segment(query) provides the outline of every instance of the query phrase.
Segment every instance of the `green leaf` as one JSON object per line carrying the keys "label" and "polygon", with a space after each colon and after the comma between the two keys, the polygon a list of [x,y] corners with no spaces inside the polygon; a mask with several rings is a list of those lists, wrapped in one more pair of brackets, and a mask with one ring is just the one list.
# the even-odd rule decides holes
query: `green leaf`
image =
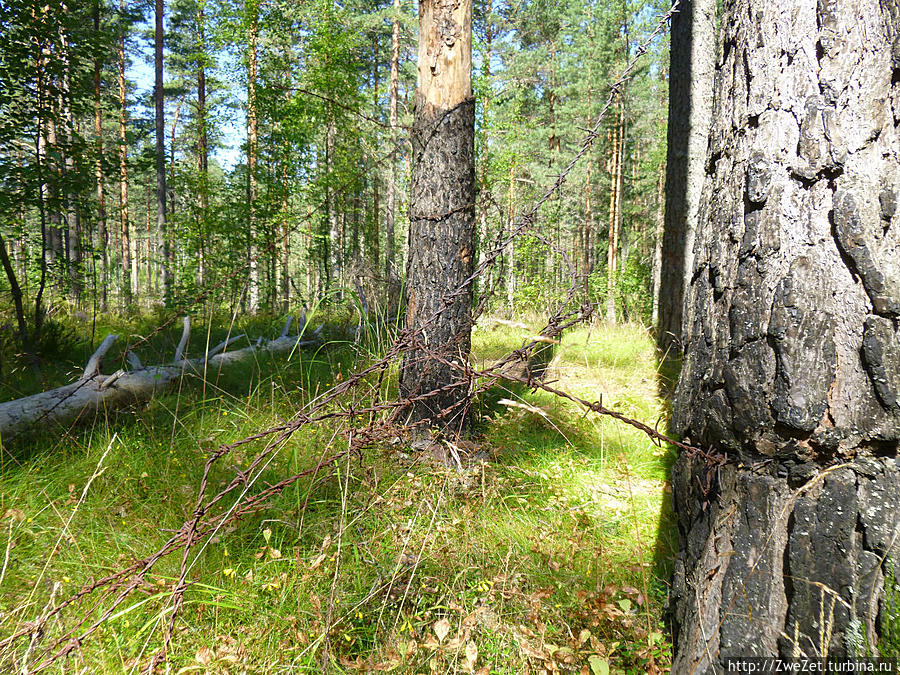
{"label": "green leaf", "polygon": [[610,671],[609,663],[608,659],[595,655],[591,655],[588,660],[593,675],[609,675]]}

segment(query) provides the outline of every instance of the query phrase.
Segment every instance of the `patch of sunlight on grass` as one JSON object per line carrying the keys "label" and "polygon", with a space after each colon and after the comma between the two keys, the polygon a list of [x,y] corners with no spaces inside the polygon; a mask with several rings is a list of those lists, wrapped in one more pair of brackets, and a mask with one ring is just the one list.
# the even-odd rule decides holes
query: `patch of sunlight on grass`
{"label": "patch of sunlight on grass", "polygon": [[[602,655],[618,673],[644,673],[671,661],[660,623],[673,536],[668,504],[668,471],[673,455],[636,430],[540,392],[512,389],[494,397],[520,398],[546,414],[494,405],[476,443],[493,454],[493,462],[467,464],[462,472],[435,465],[400,443],[377,445],[304,478],[239,523],[217,530],[190,558],[189,585],[169,656],[173,672],[364,672],[379,669],[398,673],[467,672],[466,652],[491,673],[580,670]],[[62,584],[64,596],[157,550],[192,515],[204,463],[215,448],[286,420],[305,402],[378,353],[378,344],[358,349],[346,343],[207,381],[194,381],[142,408],[104,417],[64,436],[50,429],[0,459],[0,565],[7,547],[11,551],[0,588],[0,640],[39,615],[50,598],[53,581]],[[562,338],[548,376],[557,385],[652,424],[665,411],[654,391],[655,363],[652,343],[643,328],[624,326],[573,330]],[[99,673],[123,672],[160,646],[181,559],[180,550],[158,562],[133,596],[73,655]],[[330,421],[300,429],[279,451],[249,489],[249,495],[346,447],[346,428]],[[475,330],[474,360],[487,364],[522,344],[530,330],[500,324]],[[265,440],[237,447],[210,474],[210,493],[217,492],[249,465]],[[83,602],[49,626],[37,647],[47,647],[86,614],[91,621],[103,611]],[[0,651],[0,671],[20,669],[25,646]],[[381,394],[393,397],[396,384],[384,381]]]}

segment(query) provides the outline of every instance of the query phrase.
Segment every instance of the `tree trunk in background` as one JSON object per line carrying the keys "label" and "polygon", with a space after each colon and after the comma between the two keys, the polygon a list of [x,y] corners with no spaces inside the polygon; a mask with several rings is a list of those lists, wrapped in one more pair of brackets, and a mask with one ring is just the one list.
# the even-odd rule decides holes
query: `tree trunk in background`
{"label": "tree trunk in background", "polygon": [[657,209],[651,277],[652,302],[651,325],[658,326],[659,314],[659,303],[661,276],[662,254],[664,227],[664,210],[665,198],[664,194],[665,178],[665,166],[661,163],[659,170],[657,188]]}
{"label": "tree trunk in background", "polygon": [[[156,145],[155,149],[157,194],[157,220],[158,232],[162,242],[162,285],[164,301],[170,302],[172,287],[172,258],[166,219],[166,200],[167,196],[165,166],[164,110],[163,65],[163,24],[164,4],[163,0],[155,0],[155,86],[154,90]],[[130,270],[130,266],[126,267],[123,260],[123,269]],[[128,250],[128,245],[123,245],[124,250]]]}
{"label": "tree trunk in background", "polygon": [[619,101],[620,113],[613,131],[613,144],[612,157],[610,165],[611,183],[607,261],[607,286],[606,319],[607,323],[616,323],[617,268],[619,241],[619,232],[621,217],[621,190],[622,186],[623,142],[624,129],[623,118],[624,105],[620,97]]}
{"label": "tree trunk in background", "polygon": [[248,40],[248,87],[247,118],[248,132],[247,141],[248,177],[249,183],[248,206],[250,223],[249,232],[249,273],[248,310],[255,314],[259,308],[259,265],[258,260],[259,252],[257,242],[258,233],[257,212],[258,185],[257,178],[258,122],[257,99],[257,51],[258,29],[258,10],[255,0],[251,0],[248,4],[249,17]]}
{"label": "tree trunk in background", "polygon": [[64,270],[65,254],[63,234],[62,230],[63,224],[60,207],[61,203],[60,192],[60,185],[62,174],[58,159],[60,154],[57,139],[57,128],[54,118],[49,118],[47,126],[47,132],[44,150],[45,155],[48,159],[48,172],[50,176],[48,195],[49,224],[47,240],[47,263],[56,279],[57,291],[61,291],[64,284],[65,275]]}
{"label": "tree trunk in background", "polygon": [[10,293],[14,304],[18,333],[18,339],[21,347],[29,349],[27,325],[23,301],[23,295],[13,268],[7,253],[6,243],[0,233],[0,261],[10,286]]}
{"label": "tree trunk in background", "polygon": [[[426,335],[419,336],[429,351],[461,366],[467,363],[470,346],[472,290],[471,284],[449,297],[472,273],[474,261],[475,179],[474,154],[474,104],[471,77],[472,1],[464,0],[452,6],[436,0],[420,0],[419,11],[418,86],[415,105],[416,117],[412,132],[413,158],[410,203],[410,227],[407,272],[407,325],[412,331],[425,327]],[[408,406],[411,422],[424,421],[453,433],[467,429],[470,384],[460,373],[441,363],[420,349],[404,352],[400,375],[400,395],[403,400],[411,396],[434,394]],[[460,385],[439,391],[451,384]]]}
{"label": "tree trunk in background", "polygon": [[698,208],[703,182],[711,110],[716,41],[716,0],[682,0],[679,11],[673,16],[671,28],[671,61],[669,83],[669,112],[667,132],[667,154],[666,203],[657,334],[658,345],[663,353],[680,353],[684,323],[683,314],[685,288],[690,281]]}
{"label": "tree trunk in background", "polygon": [[151,228],[152,224],[151,217],[151,187],[148,183],[146,191],[146,245],[145,249],[146,253],[146,282],[148,295],[155,290],[158,290],[158,268],[157,266],[156,288],[154,288],[152,250],[152,235]]}
{"label": "tree trunk in background", "polygon": [[[480,203],[479,214],[480,228],[479,241],[487,243],[492,239],[488,230],[488,205],[490,200],[486,197],[490,192],[487,176],[487,170],[490,160],[489,135],[488,131],[489,125],[491,66],[493,37],[492,20],[493,0],[487,0],[484,10],[485,36],[484,53],[482,64],[482,75],[487,85],[484,89],[484,94],[482,104],[482,148],[483,156],[479,157],[480,169],[478,195]],[[482,282],[486,288],[494,288],[493,274],[501,272],[499,267],[489,271],[488,278]],[[480,246],[478,264],[483,262],[486,246]],[[503,224],[500,220],[500,231],[502,232]]]}
{"label": "tree trunk in background", "polygon": [[[58,56],[62,60],[63,71],[59,92],[59,105],[63,127],[65,147],[62,152],[64,169],[62,175],[67,179],[63,193],[63,202],[65,209],[63,232],[65,239],[65,281],[70,299],[75,303],[79,303],[82,295],[81,262],[82,253],[80,217],[77,194],[73,192],[70,181],[75,175],[74,142],[76,132],[74,115],[71,106],[74,96],[71,87],[71,60],[69,37],[65,31],[60,30],[60,50]],[[68,7],[66,3],[61,3],[59,9],[63,16],[68,15]]]}
{"label": "tree trunk in background", "polygon": [[[96,155],[95,170],[97,208],[97,224],[100,269],[100,305],[101,311],[106,311],[108,296],[107,292],[108,280],[108,238],[106,218],[105,191],[103,165],[103,156],[101,92],[101,77],[102,59],[96,58],[94,65],[94,109],[95,143]],[[100,35],[101,4],[99,0],[95,0],[94,13],[94,30],[96,34]]]}
{"label": "tree trunk in background", "polygon": [[900,436],[900,216],[897,206],[900,195],[900,94],[891,81],[900,65],[900,9],[876,0],[776,0],[766,3],[732,0],[725,3],[705,182],[699,212],[696,253],[685,305],[694,308],[686,325],[686,356],[674,408],[674,429],[696,444],[725,451],[729,462],[714,471],[684,454],[676,463],[673,484],[681,550],[671,591],[672,623],[677,648],[672,672],[722,672],[728,656],[863,655],[875,647],[885,619],[885,577],[900,564],[900,470],[896,458]]}
{"label": "tree trunk in background", "polygon": [[208,144],[206,98],[206,60],[204,0],[198,4],[197,17],[197,47],[198,51],[197,72],[197,116],[198,134],[197,151],[199,179],[199,205],[200,209],[199,224],[198,267],[197,276],[198,286],[204,287],[206,277],[206,221],[208,209],[209,193],[208,168]]}
{"label": "tree trunk in background", "polygon": [[[506,285],[507,307],[512,317],[515,307],[516,273],[515,264],[515,241],[511,241],[508,246],[505,255]],[[515,193],[514,188],[515,170],[515,166],[511,165],[509,171],[509,180],[507,214],[507,227],[510,237],[515,229]]]}
{"label": "tree trunk in background", "polygon": [[287,312],[290,305],[290,230],[289,212],[290,202],[288,162],[288,154],[287,152],[281,168],[282,188],[282,229],[280,234],[281,242],[281,283],[282,311]]}
{"label": "tree trunk in background", "polygon": [[328,249],[325,257],[326,265],[326,277],[327,291],[336,284],[338,288],[338,297],[343,297],[342,283],[343,271],[343,256],[340,221],[337,204],[338,196],[332,184],[334,173],[334,162],[336,127],[330,110],[326,129],[325,146],[326,192],[328,239]]}
{"label": "tree trunk in background", "polygon": [[[395,156],[390,159],[390,175],[387,186],[385,232],[385,283],[390,285],[391,273],[394,264],[395,246],[395,230],[397,163]],[[400,25],[399,18],[395,16],[392,22],[392,55],[390,73],[389,106],[389,115],[391,131],[391,151],[396,153],[398,146],[398,98],[400,45],[399,34]],[[400,0],[393,0],[393,9],[396,16],[400,14]]]}
{"label": "tree trunk in background", "polygon": [[[131,277],[128,188],[127,153],[127,94],[125,72],[126,67],[125,50],[125,37],[123,32],[119,42],[119,182],[119,196],[121,251],[120,259],[121,263],[123,302],[125,308],[131,304],[131,292],[133,285]],[[124,0],[120,0],[120,10],[124,12]],[[159,67],[161,68],[161,54]],[[161,71],[159,77],[161,79]]]}

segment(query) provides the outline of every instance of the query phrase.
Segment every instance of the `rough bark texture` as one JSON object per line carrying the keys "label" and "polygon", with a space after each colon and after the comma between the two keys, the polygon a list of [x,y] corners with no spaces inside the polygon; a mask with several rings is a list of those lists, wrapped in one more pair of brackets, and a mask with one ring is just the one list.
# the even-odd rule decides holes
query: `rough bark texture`
{"label": "rough bark texture", "polygon": [[[412,130],[413,162],[410,204],[410,227],[407,278],[407,324],[413,331],[429,322],[422,336],[428,351],[459,364],[467,363],[470,345],[472,292],[471,283],[458,293],[452,293],[473,273],[475,237],[474,103],[471,88],[471,1],[451,2],[427,0],[420,3],[419,72],[415,122]],[[402,398],[438,392],[409,406],[411,421],[430,420],[433,425],[458,432],[466,427],[468,386],[445,387],[461,380],[461,374],[418,349],[405,352],[400,377],[400,394]]]}
{"label": "rough bark texture", "polygon": [[716,0],[682,0],[671,24],[671,63],[669,83],[669,104],[665,219],[659,302],[658,344],[663,352],[680,349],[682,339],[684,290],[690,279],[694,233],[697,224],[698,208],[702,188],[712,101],[713,74],[715,61]]}
{"label": "rough bark texture", "polygon": [[900,217],[895,206],[900,187],[900,81],[900,23],[896,6],[872,0],[784,0],[766,3],[730,0],[724,7],[708,158],[687,303],[686,360],[679,384],[673,422],[677,431],[694,443],[724,450],[730,462],[714,472],[684,456],[675,469],[675,500],[682,546],[671,601],[677,653],[673,672],[720,672],[727,655],[862,655],[865,641],[876,648],[883,613],[884,575],[900,558],[900,468],[898,462],[900,371]]}

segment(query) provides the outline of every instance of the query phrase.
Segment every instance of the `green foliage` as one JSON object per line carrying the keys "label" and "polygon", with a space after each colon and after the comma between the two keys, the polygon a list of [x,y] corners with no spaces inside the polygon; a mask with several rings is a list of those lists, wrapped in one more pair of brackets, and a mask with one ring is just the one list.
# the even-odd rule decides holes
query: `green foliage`
{"label": "green foliage", "polygon": [[891,562],[885,581],[885,596],[880,615],[880,623],[881,639],[876,646],[880,655],[886,658],[900,658],[900,581],[898,581],[896,567],[892,560]]}
{"label": "green foliage", "polygon": [[[589,666],[603,659],[613,672],[645,673],[651,662],[664,668],[671,656],[659,625],[669,547],[665,489],[670,453],[605,420],[591,420],[568,404],[520,391],[501,394],[547,413],[501,405],[479,445],[495,458],[486,464],[466,463],[463,472],[433,465],[392,443],[374,446],[291,486],[259,513],[215,533],[191,560],[190,584],[169,656],[172,668],[319,671],[326,662],[347,670],[388,667],[399,673],[428,672],[430,668],[466,670],[467,654],[474,654],[476,667],[509,674],[537,668]],[[325,348],[201,379],[186,378],[179,392],[156,399],[149,406],[70,431],[61,445],[57,432],[39,435],[0,463],[0,549],[14,548],[0,587],[0,612],[7,613],[29,600],[42,608],[55,581],[65,598],[99,573],[156,550],[192,511],[204,463],[211,449],[283,420],[325,388],[365,364],[370,354],[332,343]],[[557,351],[555,366],[566,387],[651,414],[660,406],[645,382],[653,377],[653,343],[640,328],[596,329],[568,333]],[[179,553],[159,561],[136,594],[80,648],[95,673],[121,672],[145,649],[157,649],[180,562]],[[339,426],[327,423],[303,428],[288,441],[256,479],[251,491],[308,467],[346,442]],[[476,357],[489,360],[524,339],[522,330],[501,327],[475,330]],[[260,445],[247,443],[214,468],[208,481],[214,492],[247,466]],[[90,608],[86,603],[47,628],[46,641]],[[252,333],[277,330],[275,323],[239,327]],[[0,668],[11,668],[13,651],[0,652]],[[228,329],[218,318],[207,325],[214,336]],[[16,620],[0,627],[0,637],[13,628]]]}

